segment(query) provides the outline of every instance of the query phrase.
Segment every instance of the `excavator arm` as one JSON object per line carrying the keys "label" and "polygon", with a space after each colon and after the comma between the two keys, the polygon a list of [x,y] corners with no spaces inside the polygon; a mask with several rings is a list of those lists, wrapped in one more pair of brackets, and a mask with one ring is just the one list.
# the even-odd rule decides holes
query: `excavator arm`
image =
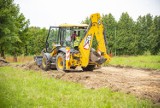
{"label": "excavator arm", "polygon": [[[99,13],[95,13],[97,14],[93,14],[90,16],[91,22],[91,23],[88,29],[86,34],[80,43],[79,48],[79,50],[81,54],[81,59],[80,57],[82,67],[85,67],[90,63],[92,46],[94,36],[95,36],[98,43],[96,51],[97,54],[99,54],[100,58],[98,59],[103,58],[103,62],[106,62],[105,61],[109,62],[110,60],[110,56],[108,55],[106,50],[107,50],[105,42],[104,33],[103,35],[104,31],[104,28],[102,23],[101,18]],[[100,63],[99,64],[103,63],[102,62]]]}

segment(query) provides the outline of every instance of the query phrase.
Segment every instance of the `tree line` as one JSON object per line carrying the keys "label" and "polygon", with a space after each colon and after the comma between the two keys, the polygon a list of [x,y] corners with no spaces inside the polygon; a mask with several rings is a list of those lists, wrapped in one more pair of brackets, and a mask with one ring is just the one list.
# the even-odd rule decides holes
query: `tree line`
{"label": "tree line", "polygon": [[15,61],[17,61],[17,56],[20,55],[32,55],[37,54],[41,52],[42,48],[44,48],[44,43],[46,35],[48,30],[44,28],[36,27],[29,27],[30,22],[28,21],[30,20],[26,19],[24,15],[20,11],[20,9],[18,5],[14,3],[14,0],[0,0],[0,56],[4,58],[5,58],[6,54],[14,56]]}
{"label": "tree line", "polygon": [[[108,52],[113,54],[114,55],[142,55],[146,53],[153,54],[153,55],[160,54],[160,16],[154,16],[154,17],[150,14],[145,15],[143,16],[139,16],[137,20],[135,22],[132,18],[127,12],[123,12],[125,13],[122,13],[118,21],[116,21],[114,17],[111,13],[104,15],[102,15],[102,20],[104,25],[105,31],[106,37],[107,35],[107,40]],[[90,22],[88,17],[81,23],[88,23]]]}
{"label": "tree line", "polygon": [[16,56],[18,53],[22,53],[21,51],[26,42],[26,40],[28,37],[26,35],[29,23],[29,20],[26,20],[24,15],[21,13],[20,12],[19,6],[13,3],[13,0],[0,0],[0,53],[3,58],[5,58],[5,53]]}
{"label": "tree line", "polygon": [[[105,28],[105,32],[107,40],[107,46],[108,52],[113,54],[114,55],[142,55],[146,53],[150,53],[155,55],[160,53],[160,16],[154,16],[154,17],[150,14],[145,15],[143,16],[139,16],[137,20],[135,21],[129,16],[130,15],[126,12],[121,15],[119,20],[117,22],[114,17],[111,13],[104,15],[102,15],[102,20]],[[20,9],[18,5],[14,4],[14,0],[0,0],[0,56],[4,58],[6,54],[14,56],[16,62],[16,57],[19,55],[37,55],[41,53],[41,51],[45,46],[45,41],[48,31],[49,30],[45,28],[35,27],[29,27],[30,22],[25,17],[20,11]],[[81,22],[84,23],[89,23],[90,21],[88,17]]]}

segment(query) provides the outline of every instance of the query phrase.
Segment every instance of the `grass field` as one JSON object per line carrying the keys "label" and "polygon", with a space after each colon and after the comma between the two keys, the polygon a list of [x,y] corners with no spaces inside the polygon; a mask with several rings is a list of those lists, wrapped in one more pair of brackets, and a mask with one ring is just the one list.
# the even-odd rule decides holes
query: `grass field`
{"label": "grass field", "polygon": [[126,66],[138,68],[152,69],[156,69],[160,70],[160,55],[155,56],[151,56],[151,55],[149,56],[127,56],[121,57],[115,56],[117,57],[112,57],[112,59],[110,63],[109,63],[110,65],[119,66]]}
{"label": "grass field", "polygon": [[106,88],[98,89],[88,89],[78,84],[73,83],[71,82],[67,82],[48,77],[47,78],[47,74],[40,72],[29,71],[10,67],[0,67],[0,107],[3,108],[14,107],[12,108],[36,107],[49,108],[47,107],[58,108],[150,108],[152,105],[152,103],[146,100],[142,100],[138,99],[131,95],[129,95],[119,92],[113,92],[110,90]]}

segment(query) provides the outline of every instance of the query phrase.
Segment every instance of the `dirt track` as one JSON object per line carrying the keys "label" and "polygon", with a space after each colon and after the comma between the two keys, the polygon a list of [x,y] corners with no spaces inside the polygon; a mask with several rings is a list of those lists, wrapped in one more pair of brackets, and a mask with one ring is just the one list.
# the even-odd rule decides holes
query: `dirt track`
{"label": "dirt track", "polygon": [[[88,88],[95,89],[103,87],[108,87],[112,89],[114,91],[120,91],[124,92],[128,94],[133,94],[137,96],[137,97],[149,99],[156,103],[160,104],[160,71],[152,70],[142,70],[130,68],[126,68],[110,67],[103,67],[100,69],[94,70],[93,72],[89,72],[75,71],[64,73],[66,72],[59,72],[55,70],[50,70],[45,73],[46,74],[50,77],[53,77],[57,79],[63,79],[61,80],[76,82],[82,84],[86,87]],[[42,71],[41,69],[32,62],[33,63],[29,63],[21,65],[17,65],[16,67],[18,67],[26,69],[38,70]]]}

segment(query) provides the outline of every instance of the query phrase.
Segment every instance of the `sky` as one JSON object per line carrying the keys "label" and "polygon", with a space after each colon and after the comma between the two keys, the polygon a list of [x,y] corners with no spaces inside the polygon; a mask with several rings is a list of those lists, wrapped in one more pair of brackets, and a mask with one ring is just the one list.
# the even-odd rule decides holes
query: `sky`
{"label": "sky", "polygon": [[30,26],[35,26],[49,28],[49,26],[56,26],[65,23],[78,24],[87,17],[88,17],[93,13],[107,14],[111,13],[115,18],[118,21],[120,17],[123,12],[128,12],[129,15],[135,20],[141,15],[145,15],[149,13],[154,16],[156,15],[160,15],[160,0],[14,0],[14,4],[19,4],[21,14],[22,12],[26,18],[30,20]]}

